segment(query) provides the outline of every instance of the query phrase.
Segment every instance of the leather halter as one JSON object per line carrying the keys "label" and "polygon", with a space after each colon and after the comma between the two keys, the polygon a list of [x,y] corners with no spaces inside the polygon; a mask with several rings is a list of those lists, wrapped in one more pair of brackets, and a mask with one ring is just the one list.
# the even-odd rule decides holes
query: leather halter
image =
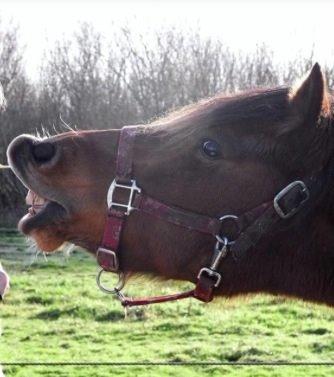
{"label": "leather halter", "polygon": [[[332,173],[307,177],[306,179],[293,181],[279,192],[272,200],[264,203],[240,216],[226,215],[216,218],[191,212],[178,207],[169,206],[149,196],[142,192],[133,176],[133,156],[135,136],[145,130],[139,126],[128,126],[121,129],[119,140],[116,167],[116,176],[109,189],[107,198],[109,210],[101,246],[97,249],[97,260],[102,269],[98,275],[97,281],[99,286],[104,292],[117,294],[123,306],[133,306],[172,301],[184,298],[193,297],[204,302],[210,302],[213,298],[215,289],[222,283],[222,275],[218,270],[221,260],[229,254],[237,261],[244,257],[251,248],[255,246],[264,234],[274,230],[274,226],[282,222],[290,223],[290,218],[299,212],[308,212],[314,205]],[[134,211],[143,212],[152,216],[182,227],[190,231],[195,231],[212,235],[215,242],[211,264],[200,269],[194,289],[171,295],[134,299],[126,297],[120,292],[125,283],[119,259],[121,238],[126,219]],[[104,271],[119,273],[119,284],[112,290],[104,287],[101,282],[101,276]],[[117,191],[127,191],[127,200],[123,202],[116,201],[115,197],[120,193]],[[311,202],[309,206],[305,206],[305,202]]]}

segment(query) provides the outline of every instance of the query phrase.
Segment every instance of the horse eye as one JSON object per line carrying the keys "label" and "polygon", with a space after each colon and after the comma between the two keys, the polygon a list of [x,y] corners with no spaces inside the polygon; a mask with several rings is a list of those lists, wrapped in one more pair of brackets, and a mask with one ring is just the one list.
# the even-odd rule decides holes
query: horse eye
{"label": "horse eye", "polygon": [[206,140],[205,142],[204,140],[202,147],[203,151],[207,156],[212,157],[216,157],[220,155],[221,154],[220,147],[220,146],[216,141],[212,140]]}

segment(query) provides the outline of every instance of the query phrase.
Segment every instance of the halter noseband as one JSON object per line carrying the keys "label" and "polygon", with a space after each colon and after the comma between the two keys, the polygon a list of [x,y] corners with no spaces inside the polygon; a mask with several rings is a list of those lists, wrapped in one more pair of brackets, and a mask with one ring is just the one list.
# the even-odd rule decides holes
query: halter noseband
{"label": "halter noseband", "polygon": [[[230,215],[225,215],[219,218],[210,217],[185,210],[181,208],[167,205],[143,193],[133,176],[133,156],[135,137],[144,130],[139,126],[122,127],[118,147],[115,178],[109,189],[107,199],[109,209],[102,242],[97,251],[97,260],[102,269],[98,275],[97,280],[99,286],[104,292],[117,294],[123,306],[133,306],[172,301],[184,298],[193,297],[204,302],[209,302],[213,299],[214,291],[222,282],[222,276],[218,269],[222,259],[231,254],[234,260],[239,260],[246,254],[249,249],[256,245],[262,236],[272,230],[274,225],[287,221],[298,212],[308,212],[310,208],[303,205],[307,202],[315,203],[332,173],[308,177],[303,180],[296,180],[289,184],[278,193],[273,200],[264,203],[240,216]],[[121,237],[126,218],[134,211],[139,211],[193,231],[210,234],[215,240],[211,265],[201,268],[197,276],[197,281],[194,289],[184,292],[171,295],[134,299],[126,297],[121,292],[125,282],[119,259]],[[101,284],[101,276],[104,271],[119,273],[119,283],[112,291]],[[118,189],[127,192],[127,200],[123,203],[115,199]],[[230,232],[232,227],[235,232]]]}

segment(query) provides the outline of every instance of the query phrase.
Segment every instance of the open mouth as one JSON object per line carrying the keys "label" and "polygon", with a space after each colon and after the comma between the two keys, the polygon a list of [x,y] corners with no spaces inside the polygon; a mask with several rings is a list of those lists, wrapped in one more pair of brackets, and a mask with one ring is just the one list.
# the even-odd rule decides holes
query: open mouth
{"label": "open mouth", "polygon": [[39,195],[30,189],[29,188],[26,198],[26,203],[28,206],[28,213],[20,220],[19,224],[19,228],[24,234],[28,234],[34,229],[56,224],[64,220],[65,214],[66,216],[66,211],[64,207],[58,203],[52,200],[43,197]]}
{"label": "open mouth", "polygon": [[[45,181],[48,181],[46,174],[52,175],[50,171],[51,166],[57,162],[57,156],[60,156],[55,145],[48,141],[43,140],[27,135],[21,135],[14,139],[9,146],[7,152],[7,157],[9,165],[18,178],[28,190],[26,198],[26,203],[28,206],[28,213],[19,221],[18,228],[22,233],[36,237],[37,233],[43,234],[47,238],[59,238],[60,228],[64,229],[64,224],[69,220],[67,204],[63,204],[65,200],[57,188],[49,182],[46,185]],[[49,170],[45,171],[46,166]]]}

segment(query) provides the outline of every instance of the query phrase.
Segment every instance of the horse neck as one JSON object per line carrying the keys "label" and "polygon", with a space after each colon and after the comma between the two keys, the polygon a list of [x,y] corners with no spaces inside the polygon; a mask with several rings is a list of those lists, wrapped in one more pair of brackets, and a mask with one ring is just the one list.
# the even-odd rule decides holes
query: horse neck
{"label": "horse neck", "polygon": [[238,262],[234,262],[231,258],[225,260],[222,266],[224,281],[219,294],[232,296],[244,293],[251,293],[264,292],[297,297],[312,301],[334,305],[334,219],[326,205],[326,196],[319,207],[308,217],[299,221],[295,226],[284,231],[277,230],[272,238],[260,241],[256,248],[250,250],[246,258]]}
{"label": "horse neck", "polygon": [[286,243],[279,248],[275,261],[279,271],[281,264],[282,272],[281,277],[276,276],[278,280],[276,292],[300,297],[310,300],[334,304],[334,219],[330,214],[324,203],[311,218],[302,223],[298,230],[294,229],[287,233]]}
{"label": "horse neck", "polygon": [[[259,242],[255,249],[250,251],[246,258],[238,263],[226,260],[221,268],[225,278],[219,293],[224,295],[233,296],[241,293],[262,292],[274,293],[293,296],[313,301],[334,305],[334,178],[331,178],[324,189],[324,193],[314,209],[304,217],[300,218],[296,215],[295,226],[282,231],[274,230],[274,235]],[[320,171],[326,169],[334,169],[333,163],[334,149],[333,118],[323,119],[328,123],[319,125],[317,137],[313,139],[313,148],[318,155],[310,154],[309,161],[305,161],[305,172],[314,169],[319,172],[319,162],[322,164]]]}

